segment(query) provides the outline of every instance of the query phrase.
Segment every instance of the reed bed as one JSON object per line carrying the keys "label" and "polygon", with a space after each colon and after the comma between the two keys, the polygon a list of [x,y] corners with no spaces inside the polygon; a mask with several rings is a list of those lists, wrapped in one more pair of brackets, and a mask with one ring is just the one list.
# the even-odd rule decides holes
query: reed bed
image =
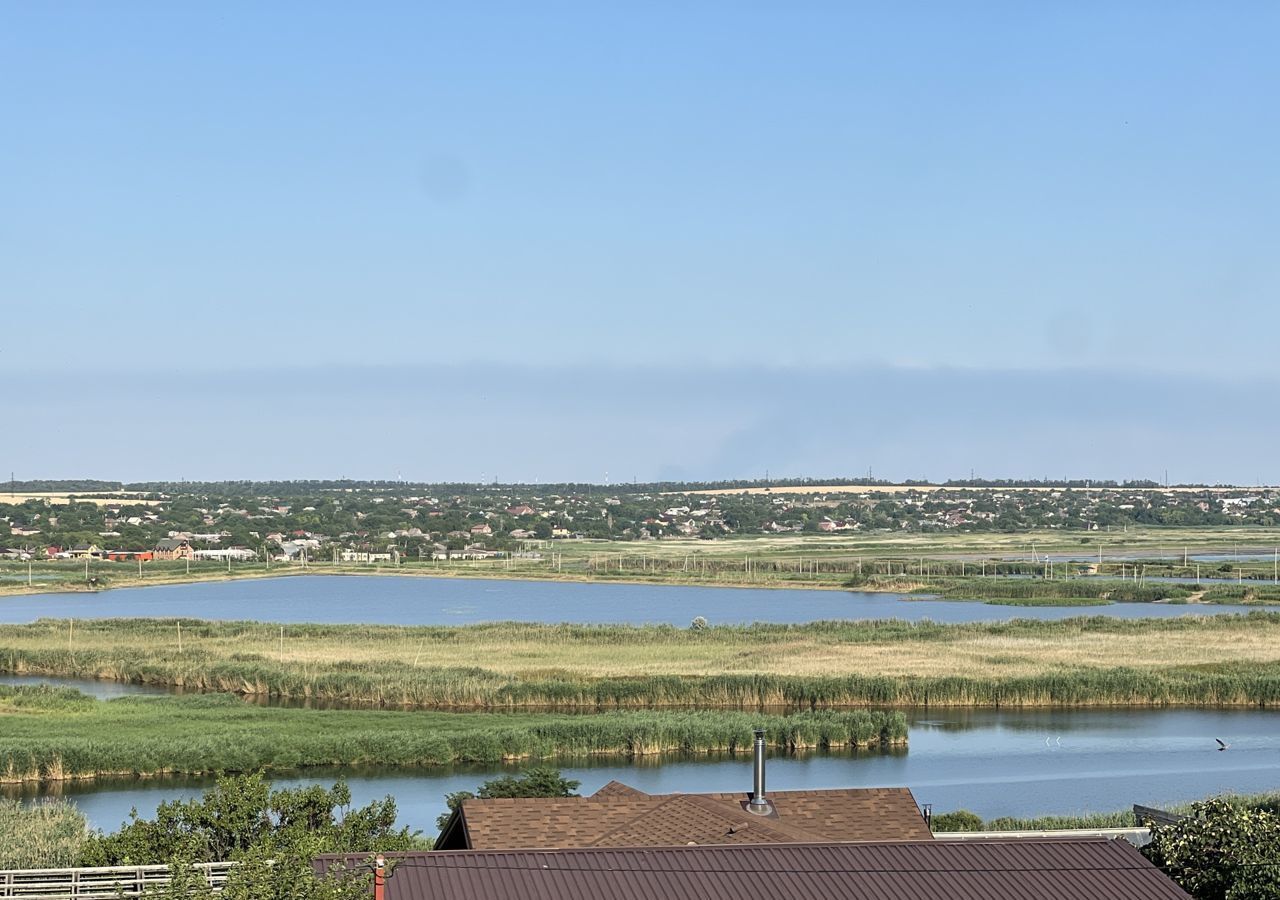
{"label": "reed bed", "polygon": [[1006,623],[955,625],[895,620],[704,628],[556,625],[505,623],[462,627],[304,626],[183,621],[180,653],[175,620],[104,620],[74,623],[52,620],[0,628],[0,671],[98,678],[264,698],[310,700],[352,705],[449,709],[518,709],[542,707],[584,710],[701,707],[741,709],[782,706],[810,709],[880,705],[1276,705],[1280,675],[1280,613],[1256,611],[1247,615],[1135,620],[1085,616],[1059,622],[1020,620]]}
{"label": "reed bed", "polygon": [[1204,591],[1203,602],[1225,604],[1280,604],[1280,585],[1270,584],[1232,584],[1230,585],[1216,585]]}
{"label": "reed bed", "polygon": [[785,751],[903,744],[908,737],[904,715],[885,711],[814,712],[789,715],[730,712],[618,712],[586,716],[261,708],[224,694],[183,697],[129,697],[99,702],[69,689],[38,687],[0,688],[0,713],[5,725],[0,741],[0,782],[56,781],[108,775],[196,774],[363,764],[433,766],[462,762],[491,763],[507,760],[568,758],[577,756],[750,751],[754,728],[764,728],[774,746]]}
{"label": "reed bed", "polygon": [[987,601],[992,602],[1022,600],[1058,600],[1071,601],[1094,600],[1102,602],[1149,602],[1190,596],[1194,592],[1191,586],[1171,583],[1140,584],[1129,581],[1079,578],[1052,580],[1029,579],[947,578],[933,581],[919,589],[939,595],[946,599]]}
{"label": "reed bed", "polygon": [[29,805],[14,800],[0,799],[0,869],[71,867],[76,864],[82,846],[88,835],[88,826],[85,816],[72,804],[61,801],[52,801]]}

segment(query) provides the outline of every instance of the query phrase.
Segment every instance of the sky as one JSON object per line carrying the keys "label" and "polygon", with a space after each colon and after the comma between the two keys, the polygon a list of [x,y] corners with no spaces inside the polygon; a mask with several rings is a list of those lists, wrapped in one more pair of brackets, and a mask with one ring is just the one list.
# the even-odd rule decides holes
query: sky
{"label": "sky", "polygon": [[0,2],[0,466],[27,478],[361,478],[575,480],[851,475],[872,469],[884,477],[1135,477],[1280,483],[1266,450],[1280,435],[1269,414],[1280,383],[1280,253],[1278,5],[1264,2],[882,3],[332,3]]}

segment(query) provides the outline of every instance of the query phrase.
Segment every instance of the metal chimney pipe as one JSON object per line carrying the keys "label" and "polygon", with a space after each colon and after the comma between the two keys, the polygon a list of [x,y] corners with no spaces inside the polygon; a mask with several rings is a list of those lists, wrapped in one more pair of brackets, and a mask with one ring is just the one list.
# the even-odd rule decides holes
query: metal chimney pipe
{"label": "metal chimney pipe", "polygon": [[373,890],[374,900],[385,900],[386,863],[385,858],[382,854],[378,854],[375,861]]}
{"label": "metal chimney pipe", "polygon": [[766,749],[765,732],[758,728],[754,733],[753,790],[751,799],[748,805],[749,811],[756,813],[767,813],[772,809],[766,797],[765,780],[765,769]]}

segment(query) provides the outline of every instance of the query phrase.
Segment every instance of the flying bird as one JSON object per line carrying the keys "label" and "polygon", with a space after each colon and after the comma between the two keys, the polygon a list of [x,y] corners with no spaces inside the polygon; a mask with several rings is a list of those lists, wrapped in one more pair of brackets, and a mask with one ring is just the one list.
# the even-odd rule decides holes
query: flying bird
{"label": "flying bird", "polygon": [[1215,740],[1219,746],[1218,749],[1220,752],[1229,749],[1230,744],[1224,742],[1220,739],[1215,739]]}

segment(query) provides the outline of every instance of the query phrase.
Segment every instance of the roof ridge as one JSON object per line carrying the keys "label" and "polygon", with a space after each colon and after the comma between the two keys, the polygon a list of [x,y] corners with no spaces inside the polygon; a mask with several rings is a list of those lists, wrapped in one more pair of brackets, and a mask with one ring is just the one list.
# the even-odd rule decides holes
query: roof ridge
{"label": "roof ridge", "polygon": [[604,800],[621,797],[642,798],[655,796],[615,779],[611,780],[590,795],[588,795],[588,799],[600,799]]}
{"label": "roof ridge", "polygon": [[[801,850],[808,848],[867,848],[922,845],[945,852],[951,848],[976,846],[1015,847],[1028,844],[1114,845],[1127,853],[1126,842],[1096,836],[1064,838],[1022,838],[1015,840],[996,838],[955,841],[918,841],[897,839],[849,842],[829,841],[796,842],[783,845],[768,845],[770,849]],[[452,855],[467,858],[476,858],[486,855],[513,855],[632,852],[641,854],[687,850],[689,845],[673,844],[622,847],[526,848],[468,850],[421,850],[387,851],[382,854],[389,859],[404,857],[438,858]],[[334,852],[315,855],[314,859],[330,859],[367,858],[370,852]],[[696,845],[701,848],[740,851],[758,849],[763,845],[741,844],[724,845]]]}

